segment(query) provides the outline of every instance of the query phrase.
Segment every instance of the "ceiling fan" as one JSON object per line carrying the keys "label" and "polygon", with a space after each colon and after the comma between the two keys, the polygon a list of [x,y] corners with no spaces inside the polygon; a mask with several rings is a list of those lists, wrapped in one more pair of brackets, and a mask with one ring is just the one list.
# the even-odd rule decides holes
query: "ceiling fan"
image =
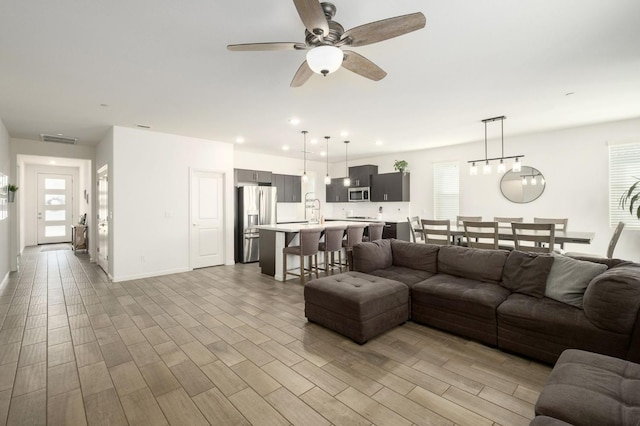
{"label": "ceiling fan", "polygon": [[325,76],[337,70],[342,66],[350,71],[377,82],[388,74],[371,61],[353,51],[341,49],[348,46],[357,47],[382,41],[409,33],[425,27],[426,17],[420,12],[399,16],[365,24],[346,31],[338,22],[332,20],[336,12],[336,8],[332,3],[315,0],[293,0],[299,15],[306,28],[305,43],[287,42],[238,44],[226,46],[230,51],[267,51],[290,50],[308,50],[306,58],[296,73],[291,83],[291,87],[300,87],[312,76],[314,72]]}

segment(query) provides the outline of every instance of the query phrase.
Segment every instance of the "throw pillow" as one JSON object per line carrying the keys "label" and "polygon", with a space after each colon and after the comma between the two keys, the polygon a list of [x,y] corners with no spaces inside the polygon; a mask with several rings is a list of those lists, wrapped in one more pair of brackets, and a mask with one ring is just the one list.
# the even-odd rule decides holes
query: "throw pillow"
{"label": "throw pillow", "polygon": [[581,309],[583,308],[583,296],[591,280],[608,269],[606,265],[592,262],[579,260],[564,256],[558,255],[554,255],[554,262],[547,279],[545,296]]}
{"label": "throw pillow", "polygon": [[544,297],[547,278],[552,267],[554,260],[553,256],[549,254],[539,254],[523,252],[514,250],[509,254],[504,267],[502,281],[502,285],[513,292],[524,294],[539,298]]}

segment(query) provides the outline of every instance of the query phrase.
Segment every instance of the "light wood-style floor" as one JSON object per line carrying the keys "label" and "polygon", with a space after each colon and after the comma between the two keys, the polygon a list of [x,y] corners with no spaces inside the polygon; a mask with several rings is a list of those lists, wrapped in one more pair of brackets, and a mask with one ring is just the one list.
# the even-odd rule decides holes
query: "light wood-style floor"
{"label": "light wood-style floor", "polygon": [[111,284],[97,266],[69,250],[40,252],[39,248],[29,248],[22,258],[21,274],[13,274],[0,292],[0,424],[82,425],[86,424],[213,425],[330,425],[527,425],[533,416],[533,406],[551,368],[495,349],[410,322],[360,346],[305,319],[302,286],[297,282],[280,283],[261,275],[256,264],[209,268],[181,274]]}

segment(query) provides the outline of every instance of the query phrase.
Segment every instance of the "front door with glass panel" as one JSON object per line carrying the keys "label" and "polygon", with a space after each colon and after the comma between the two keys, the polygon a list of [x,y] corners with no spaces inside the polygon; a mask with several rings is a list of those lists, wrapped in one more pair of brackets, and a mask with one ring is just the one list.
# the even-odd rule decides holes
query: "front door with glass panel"
{"label": "front door with glass panel", "polygon": [[73,181],[71,175],[56,174],[38,174],[37,208],[38,236],[38,244],[58,243],[71,241],[72,209],[72,191]]}

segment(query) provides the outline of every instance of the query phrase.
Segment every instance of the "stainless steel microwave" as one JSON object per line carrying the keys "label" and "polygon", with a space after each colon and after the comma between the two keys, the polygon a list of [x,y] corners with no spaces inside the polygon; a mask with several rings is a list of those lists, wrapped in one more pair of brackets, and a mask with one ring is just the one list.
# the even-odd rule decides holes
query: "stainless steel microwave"
{"label": "stainless steel microwave", "polygon": [[349,202],[366,202],[370,201],[370,187],[362,187],[360,188],[348,188],[348,198]]}

